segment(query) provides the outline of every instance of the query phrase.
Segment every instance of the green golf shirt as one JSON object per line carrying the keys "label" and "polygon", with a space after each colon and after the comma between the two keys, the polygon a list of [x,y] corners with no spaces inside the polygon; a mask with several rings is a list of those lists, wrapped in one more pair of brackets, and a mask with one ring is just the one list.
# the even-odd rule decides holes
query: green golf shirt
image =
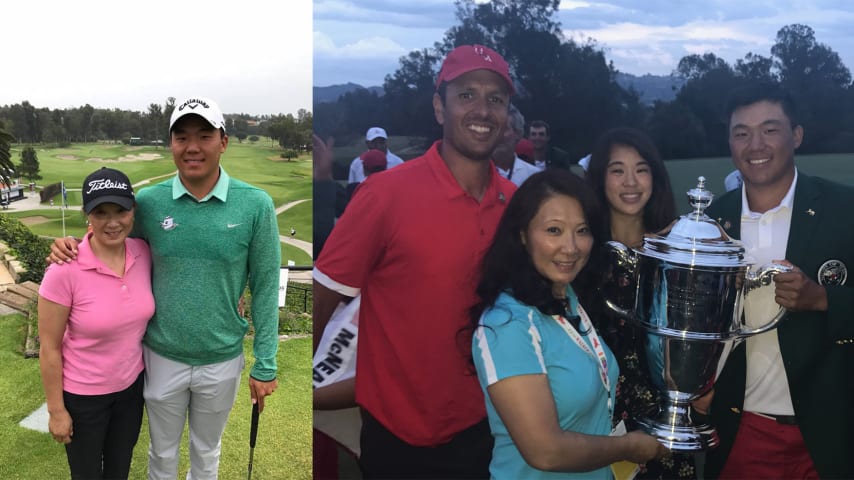
{"label": "green golf shirt", "polygon": [[137,208],[134,235],[145,239],[150,244],[153,264],[152,283],[157,311],[149,324],[143,341],[151,350],[164,357],[193,366],[224,362],[242,354],[243,339],[248,329],[248,322],[238,314],[238,303],[247,281],[252,294],[251,309],[255,332],[253,351],[256,361],[249,374],[257,380],[270,381],[276,377],[276,355],[278,344],[278,294],[281,251],[275,211],[272,200],[265,191],[229,177],[221,167],[219,181],[207,196],[197,201],[186,189],[177,177],[140,190],[137,195]]}

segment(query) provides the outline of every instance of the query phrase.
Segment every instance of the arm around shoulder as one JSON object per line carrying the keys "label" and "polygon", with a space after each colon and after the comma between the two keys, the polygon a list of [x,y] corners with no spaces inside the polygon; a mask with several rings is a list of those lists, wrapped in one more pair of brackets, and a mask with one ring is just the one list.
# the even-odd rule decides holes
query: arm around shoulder
{"label": "arm around shoulder", "polygon": [[71,236],[56,238],[50,247],[51,251],[49,256],[45,259],[48,264],[54,263],[61,264],[76,259],[78,251],[77,248],[79,240]]}

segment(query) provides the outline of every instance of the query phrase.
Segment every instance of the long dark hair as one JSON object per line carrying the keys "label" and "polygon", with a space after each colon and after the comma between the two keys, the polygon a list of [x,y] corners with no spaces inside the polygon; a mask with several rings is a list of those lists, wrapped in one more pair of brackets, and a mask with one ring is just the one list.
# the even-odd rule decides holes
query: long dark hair
{"label": "long dark hair", "polygon": [[548,314],[563,312],[563,305],[552,295],[552,282],[537,271],[525,246],[522,242],[522,235],[545,201],[557,195],[567,195],[580,203],[588,225],[594,237],[594,246],[588,262],[572,283],[582,305],[589,300],[599,280],[595,276],[598,269],[590,263],[599,256],[597,250],[601,245],[604,226],[600,205],[593,190],[579,176],[564,170],[554,169],[531,175],[515,192],[500,221],[493,241],[483,257],[478,285],[476,291],[480,301],[470,310],[470,330],[477,329],[482,312],[492,306],[502,292],[511,291],[514,297],[521,302],[535,307]]}
{"label": "long dark hair", "polygon": [[616,146],[623,146],[635,149],[642,158],[649,164],[652,175],[653,184],[651,196],[644,208],[643,215],[644,228],[648,232],[655,232],[661,230],[677,217],[674,196],[669,177],[660,155],[652,140],[642,131],[629,127],[618,127],[605,132],[597,139],[592,150],[590,162],[585,178],[595,191],[597,197],[602,204],[606,220],[606,240],[610,240],[610,210],[605,191],[605,179],[612,148]]}

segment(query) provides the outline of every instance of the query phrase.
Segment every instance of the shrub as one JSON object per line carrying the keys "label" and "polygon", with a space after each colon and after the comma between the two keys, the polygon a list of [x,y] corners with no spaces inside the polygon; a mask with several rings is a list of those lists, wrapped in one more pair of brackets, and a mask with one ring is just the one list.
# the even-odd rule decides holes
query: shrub
{"label": "shrub", "polygon": [[297,158],[299,156],[297,151],[292,149],[287,149],[280,155],[281,157],[289,160]]}
{"label": "shrub", "polygon": [[0,215],[0,240],[4,241],[10,248],[12,254],[26,267],[27,271],[20,277],[19,282],[30,281],[40,283],[46,267],[45,260],[50,251],[50,240],[40,238],[34,234],[18,220],[7,215]]}
{"label": "shrub", "polygon": [[[313,299],[311,285],[307,286],[296,282],[289,282],[285,303],[285,307],[279,309],[279,334],[312,334],[312,311]],[[250,334],[254,333],[254,329],[251,325],[251,293],[247,288],[244,292],[244,315],[250,322]]]}
{"label": "shrub", "polygon": [[256,135],[252,135],[250,136],[249,136],[248,140],[253,143],[259,141],[259,137]]}
{"label": "shrub", "polygon": [[312,316],[308,313],[297,313],[284,310],[280,310],[279,315],[279,334],[295,335],[298,334],[312,334]]}

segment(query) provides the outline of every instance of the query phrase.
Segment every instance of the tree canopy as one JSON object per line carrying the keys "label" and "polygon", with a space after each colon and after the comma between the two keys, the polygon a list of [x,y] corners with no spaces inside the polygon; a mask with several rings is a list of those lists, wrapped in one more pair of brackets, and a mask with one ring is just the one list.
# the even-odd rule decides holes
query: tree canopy
{"label": "tree canopy", "polygon": [[[647,123],[663,155],[668,158],[678,158],[727,154],[725,106],[729,92],[744,82],[753,81],[778,82],[791,94],[800,111],[799,120],[805,131],[804,140],[799,151],[806,153],[829,153],[854,151],[854,136],[848,127],[854,119],[854,91],[849,70],[842,62],[838,54],[828,47],[816,41],[813,29],[806,25],[792,24],[779,29],[769,58],[750,52],[732,66],[712,53],[686,56],[679,63],[676,73],[687,80],[670,106],[654,106]],[[678,130],[665,130],[664,125],[681,126]],[[665,117],[676,114],[680,121]]]}
{"label": "tree canopy", "polygon": [[6,131],[3,122],[0,122],[0,180],[7,185],[11,183],[8,173],[14,171],[15,167],[11,159],[11,144],[15,139],[13,135]]}
{"label": "tree canopy", "polygon": [[36,152],[33,147],[28,145],[21,150],[21,162],[17,169],[17,173],[21,176],[31,181],[38,180],[42,178],[40,174],[40,167]]}
{"label": "tree canopy", "polygon": [[[0,122],[6,123],[6,131],[19,142],[29,144],[55,143],[60,145],[75,142],[110,141],[125,141],[132,137],[139,137],[146,143],[156,142],[168,145],[169,137],[168,126],[176,101],[175,97],[168,97],[164,103],[150,103],[145,112],[97,108],[90,105],[61,109],[38,108],[26,100],[18,104],[0,106]],[[268,134],[268,125],[281,116],[240,114],[225,114],[227,132],[240,139],[250,135]],[[287,115],[297,121],[302,120],[304,128],[311,130],[311,113],[301,108],[296,117]],[[311,144],[301,140],[300,145]]]}
{"label": "tree canopy", "polygon": [[616,81],[617,72],[595,40],[577,41],[564,39],[557,16],[560,0],[494,0],[488,3],[477,3],[473,0],[456,0],[456,21],[433,46],[415,50],[400,58],[398,69],[385,77],[382,95],[363,89],[345,94],[335,102],[315,105],[320,135],[353,138],[372,126],[383,125],[393,135],[419,136],[431,141],[442,134],[434,118],[431,102],[438,70],[445,55],[457,45],[478,43],[491,47],[503,55],[508,62],[517,92],[512,100],[528,121],[540,119],[550,123],[552,142],[578,157],[587,153],[596,137],[608,128],[623,125],[639,127],[650,133],[665,158],[681,158],[728,155],[727,121],[724,110],[730,91],[747,81],[778,82],[790,92],[802,110],[801,121],[806,133],[800,152],[809,153],[854,151],[854,136],[849,127],[854,121],[854,90],[850,72],[833,49],[817,41],[812,27],[796,24],[781,27],[768,56],[750,51],[732,65],[712,52],[684,56],[671,74],[686,80],[672,101],[643,105],[635,91],[621,87]]}

